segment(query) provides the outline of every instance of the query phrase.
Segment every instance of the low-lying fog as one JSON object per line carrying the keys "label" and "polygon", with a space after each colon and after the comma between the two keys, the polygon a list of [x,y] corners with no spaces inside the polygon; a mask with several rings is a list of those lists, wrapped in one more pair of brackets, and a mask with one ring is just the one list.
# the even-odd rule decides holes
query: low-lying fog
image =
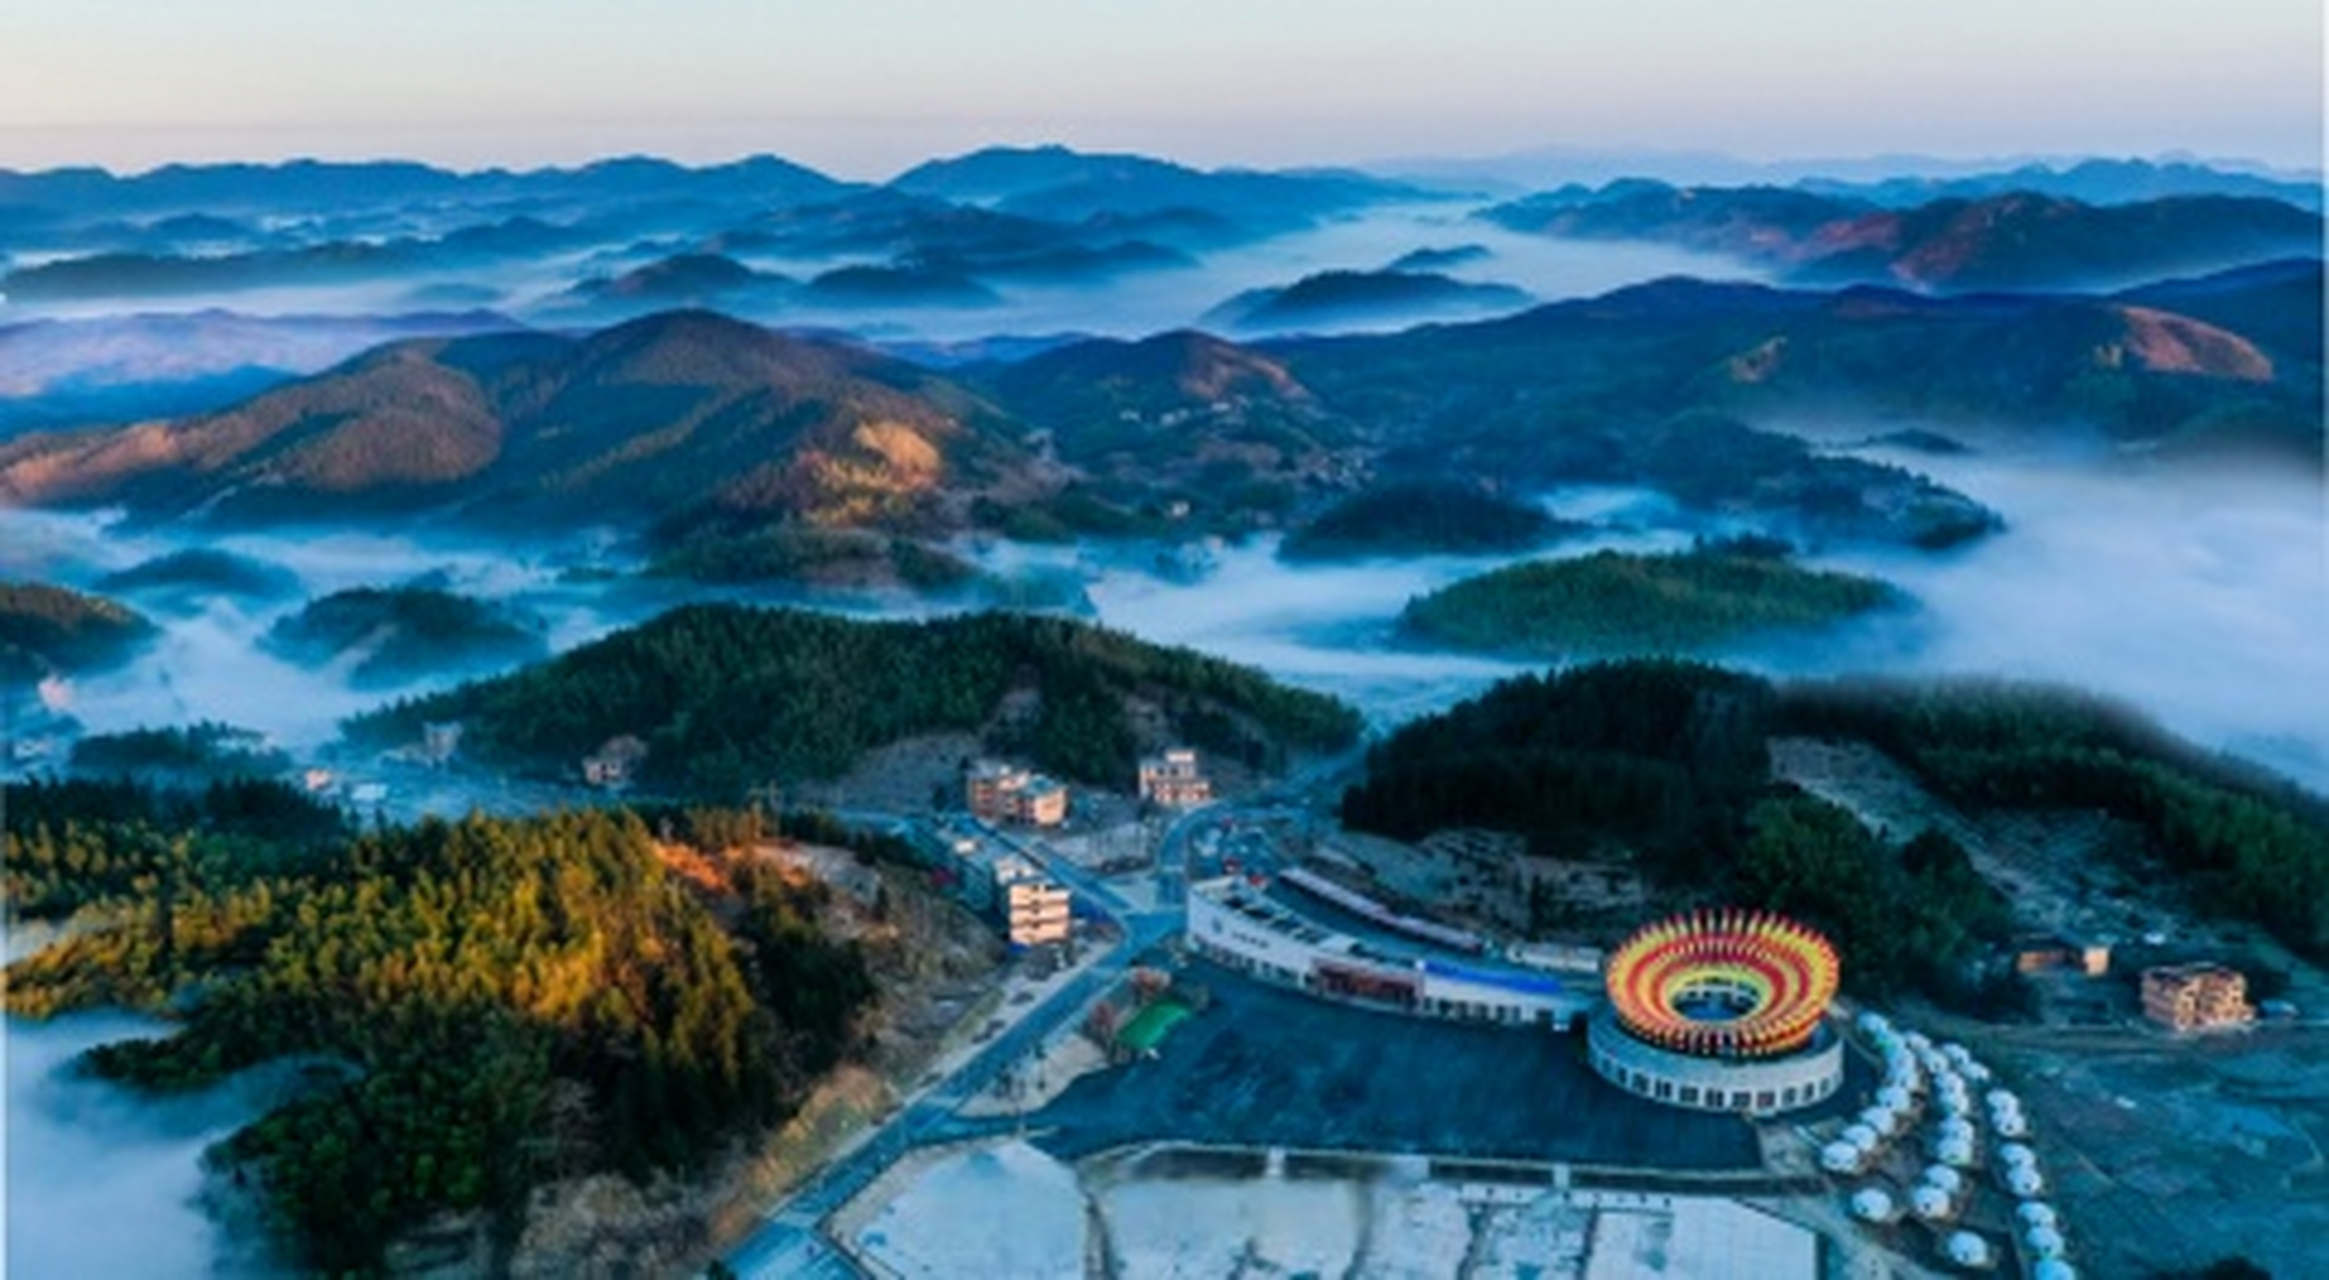
{"label": "low-lying fog", "polygon": [[[344,531],[327,533],[241,534],[199,542],[296,573],[303,595],[272,604],[214,597],[192,613],[174,612],[133,594],[120,597],[162,626],[162,636],[150,652],[121,670],[86,676],[62,685],[66,708],[91,734],[209,719],[264,731],[279,745],[295,751],[319,747],[336,737],[340,720],[383,701],[387,694],[352,689],[335,671],[306,669],[267,653],[259,643],[269,626],[313,598],[349,588],[391,586],[424,577],[450,591],[516,603],[545,624],[553,650],[567,649],[643,613],[643,609],[604,615],[599,590],[561,585],[557,566],[507,547]],[[187,544],[165,533],[124,530],[99,516],[0,511],[0,578],[45,580],[81,587]],[[596,555],[592,540],[573,539],[565,565]]]}
{"label": "low-lying fog", "polygon": [[[1901,458],[2002,511],[2008,530],[1968,549],[1940,555],[1846,550],[1815,557],[1815,562],[1880,575],[1921,600],[1917,613],[1781,648],[1756,648],[1730,657],[1775,673],[1980,673],[2071,682],[2127,699],[2204,744],[2252,756],[2318,789],[2329,783],[2329,530],[2321,489],[2300,479],[2110,472],[2068,464],[1974,458]],[[1153,573],[1145,552],[991,547],[975,554],[1004,570],[1035,564],[1076,569],[1100,621],[1151,639],[1210,651],[1352,699],[1382,725],[1446,704],[1520,667],[1497,660],[1410,651],[1392,643],[1391,623],[1409,598],[1502,562],[1451,557],[1294,568],[1275,559],[1272,539],[1222,549],[1211,572],[1186,582]],[[328,742],[339,719],[383,699],[261,653],[256,638],[297,601],[253,608],[221,601],[188,618],[158,614],[166,639],[129,669],[76,683],[71,710],[92,732],[209,718],[264,730],[295,751]],[[604,561],[605,548],[586,543],[520,552],[448,540],[347,533],[320,536],[236,535],[211,544],[295,570],[310,595],[437,574],[454,590],[514,601],[546,623],[553,648],[563,649],[676,602],[673,590],[565,582],[560,568]],[[171,548],[166,535],[109,531],[96,518],[0,511],[0,577],[42,577],[78,585]],[[1685,544],[1695,526],[1654,495],[1597,488],[1548,495],[1552,510],[1611,530],[1555,548],[1563,556],[1611,545],[1660,550]],[[927,613],[928,604],[853,598],[833,605],[850,612]]]}
{"label": "low-lying fog", "polygon": [[207,1212],[199,1197],[205,1186],[203,1151],[261,1113],[261,1081],[249,1077],[191,1095],[157,1101],[81,1074],[75,1061],[84,1050],[103,1042],[163,1032],[153,1020],[117,1013],[87,1013],[42,1024],[5,1020],[6,1213],[0,1216],[0,1273],[15,1277],[139,1277],[143,1280],[249,1280],[282,1274],[262,1253]]}
{"label": "low-lying fog", "polygon": [[[1659,245],[1568,241],[1519,234],[1467,217],[1473,205],[1436,201],[1383,207],[1243,246],[1202,253],[1198,265],[1083,277],[1056,284],[994,283],[1001,302],[988,306],[861,309],[788,303],[763,307],[734,303],[743,317],[770,325],[846,329],[877,341],[958,342],[1001,334],[1081,333],[1130,338],[1195,324],[1204,313],[1244,290],[1284,285],[1325,269],[1376,271],[1415,250],[1481,247],[1489,255],[1446,268],[1444,273],[1469,282],[1512,285],[1543,301],[1594,296],[1628,285],[1680,273],[1715,279],[1760,278],[1756,269],[1722,258]],[[215,308],[248,315],[375,316],[484,307],[543,325],[595,327],[607,321],[580,313],[561,294],[585,278],[617,274],[680,248],[668,246],[652,251],[628,249],[597,255],[551,255],[494,266],[465,265],[447,280],[394,276],[363,283],[88,301],[0,302],[0,325],[37,318],[94,319],[134,312],[183,313]],[[733,255],[750,266],[803,279],[839,265],[884,265],[877,255],[792,256],[744,251]],[[1380,327],[1399,327],[1400,317],[1386,316]]]}
{"label": "low-lying fog", "polygon": [[[2329,785],[2329,527],[2319,486],[2297,480],[2101,473],[2068,465],[1971,459],[1901,459],[1996,507],[2010,523],[2006,533],[1953,555],[1841,552],[1818,561],[1885,576],[1923,601],[1916,615],[1746,659],[1764,670],[1983,673],[2067,681],[2126,698],[2197,741],[2253,757],[2325,792]],[[16,1274],[244,1275],[254,1267],[193,1204],[200,1149],[235,1125],[249,1099],[233,1092],[153,1106],[63,1072],[69,1057],[100,1038],[139,1031],[135,1020],[101,1017],[7,1028],[8,1260]],[[1142,554],[987,549],[998,567],[1046,562],[1078,568],[1101,621],[1158,641],[1196,646],[1353,699],[1384,724],[1454,701],[1519,667],[1491,660],[1405,651],[1390,644],[1390,622],[1408,598],[1496,563],[1452,558],[1293,569],[1277,561],[1267,540],[1225,549],[1209,575],[1183,583],[1147,571]],[[127,671],[78,684],[72,710],[94,731],[211,718],[265,730],[295,750],[324,743],[338,717],[381,700],[259,653],[255,637],[290,603],[254,611],[223,604],[166,623],[168,639]],[[556,567],[604,557],[580,539],[562,557],[348,532],[329,536],[236,536],[214,544],[296,570],[310,594],[443,571],[456,589],[519,600],[546,620],[561,649],[639,615],[653,602],[614,588],[561,583]],[[94,518],[0,511],[0,577],[38,576],[79,584],[171,548],[164,535],[109,532]],[[1691,529],[1655,496],[1599,489],[1549,495],[1557,512],[1627,530],[1562,546],[1561,555],[1610,544],[1655,549],[1685,545]]]}
{"label": "low-lying fog", "polygon": [[2125,698],[2200,743],[2250,757],[2329,794],[2329,500],[2318,479],[2173,469],[2140,475],[2103,475],[2068,461],[2005,461],[1976,457],[1895,458],[1991,505],[2006,517],[2008,531],[1962,554],[1937,558],[1843,554],[1835,563],[1887,577],[1923,599],[1930,624],[1920,644],[1898,655],[1870,654],[1867,664],[1887,669],[2005,675],[2067,682]]}

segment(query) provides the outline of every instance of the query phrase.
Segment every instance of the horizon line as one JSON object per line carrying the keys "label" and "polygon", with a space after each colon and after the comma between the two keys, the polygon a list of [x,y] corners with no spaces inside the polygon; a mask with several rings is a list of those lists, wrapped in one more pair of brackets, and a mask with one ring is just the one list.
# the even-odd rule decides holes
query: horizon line
{"label": "horizon line", "polygon": [[25,166],[0,160],[0,174],[27,178],[96,171],[115,181],[134,181],[167,171],[238,167],[409,165],[464,178],[577,172],[627,162],[652,162],[697,172],[773,160],[846,184],[884,186],[925,164],[955,161],[987,153],[1059,151],[1082,157],[1125,157],[1155,161],[1205,172],[1288,174],[1341,170],[1388,176],[1439,169],[1575,165],[1606,169],[1615,165],[1723,167],[1767,175],[1771,181],[1798,181],[1823,176],[1823,170],[1884,168],[1888,177],[1946,177],[2041,167],[2059,172],[2088,163],[2185,165],[2285,182],[2322,184],[2329,169],[2285,164],[2252,155],[2205,154],[2182,146],[2153,151],[1885,152],[1753,156],[1717,149],[1568,147],[1560,144],[1495,152],[1419,152],[1350,161],[1324,160],[1281,165],[1235,163],[1205,164],[1180,159],[1170,153],[1129,148],[1081,147],[1054,140],[1030,142],[998,141],[964,150],[930,154],[883,177],[848,176],[775,150],[752,150],[693,160],[672,152],[619,148],[578,160],[496,161],[472,164],[432,158],[420,151],[338,152],[309,149],[221,158],[164,160],[143,165],[91,161]]}

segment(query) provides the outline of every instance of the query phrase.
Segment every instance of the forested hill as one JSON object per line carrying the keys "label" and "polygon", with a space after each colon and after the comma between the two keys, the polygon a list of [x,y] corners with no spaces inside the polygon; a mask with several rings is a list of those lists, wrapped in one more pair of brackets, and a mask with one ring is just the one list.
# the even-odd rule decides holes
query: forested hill
{"label": "forested hill", "polygon": [[1342,817],[1351,826],[1405,839],[1463,826],[1521,833],[1539,855],[1626,860],[1679,902],[1728,902],[1793,911],[1829,929],[1845,952],[1847,977],[1865,990],[1905,984],[1946,987],[1963,968],[1975,935],[2008,927],[2006,907],[1937,836],[1894,855],[1846,813],[1772,781],[1767,744],[1782,733],[1867,742],[1908,768],[1933,792],[1966,810],[2101,811],[2142,831],[2159,879],[2181,882],[2200,909],[2262,925],[2299,954],[2329,959],[2329,805],[2287,783],[2203,752],[2103,700],[2052,688],[2001,684],[1785,685],[1703,664],[1649,660],[1598,664],[1506,682],[1448,712],[1409,724],[1370,752],[1365,779],[1343,796]]}
{"label": "forested hill", "polygon": [[287,786],[251,783],[178,800],[124,786],[33,784],[11,823],[7,884],[10,909],[54,919],[76,910],[72,932],[7,970],[6,1008],[27,1017],[107,1004],[168,1012],[183,1025],[168,1037],[107,1044],[88,1055],[97,1073],[160,1090],[202,1086],[249,1065],[290,1057],[314,1063],[302,1092],[220,1143],[211,1158],[263,1196],[268,1220],[307,1274],[380,1275],[383,1249],[401,1233],[449,1214],[488,1219],[514,1239],[534,1187],[599,1172],[686,1171],[781,1122],[854,1041],[858,1014],[875,992],[860,944],[835,940],[819,917],[829,900],[754,860],[701,858],[719,880],[674,875],[637,816],[599,811],[380,830],[352,839]]}
{"label": "forested hill", "polygon": [[1423,643],[1473,650],[1547,657],[1645,652],[1696,653],[1730,642],[1816,635],[1856,618],[1907,604],[1906,596],[1877,579],[1834,571],[1811,570],[1760,548],[1713,544],[1679,554],[1638,554],[1605,550],[1581,557],[1525,562],[1468,578],[1409,602],[1400,619],[1401,631]]}
{"label": "forested hill", "polygon": [[33,437],[0,448],[0,495],[26,503],[120,502],[139,512],[256,520],[338,519],[379,510],[450,512],[486,525],[627,523],[685,530],[790,520],[824,526],[946,527],[951,496],[1006,482],[1027,461],[993,410],[937,375],[836,342],[783,335],[705,311],[653,315],[578,338],[527,332],[393,343],[215,414],[118,430]]}
{"label": "forested hill", "polygon": [[138,613],[110,600],[44,584],[0,582],[0,686],[32,683],[46,674],[101,668],[125,661],[156,634],[153,625]]}
{"label": "forested hill", "polygon": [[417,739],[425,722],[461,721],[463,753],[490,765],[553,774],[571,772],[581,758],[620,734],[638,737],[648,749],[640,780],[653,790],[730,799],[754,784],[837,776],[873,748],[913,736],[946,731],[982,733],[991,749],[1023,756],[1069,779],[1127,786],[1140,751],[1162,745],[1143,725],[1152,709],[1172,737],[1268,770],[1298,753],[1339,749],[1355,741],[1362,723],[1356,712],[1332,698],[1279,685],[1258,671],[1064,619],[983,613],[914,622],[863,622],[792,610],[692,605],[516,673],[383,708],[350,721],[348,735],[360,744],[387,745]]}

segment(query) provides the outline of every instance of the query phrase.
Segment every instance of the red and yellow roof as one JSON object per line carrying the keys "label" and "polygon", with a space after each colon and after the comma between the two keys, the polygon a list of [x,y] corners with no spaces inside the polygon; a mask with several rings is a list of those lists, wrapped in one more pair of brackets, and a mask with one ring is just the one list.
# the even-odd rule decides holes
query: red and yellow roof
{"label": "red and yellow roof", "polygon": [[[1726,908],[1681,914],[1643,927],[1610,954],[1605,971],[1609,995],[1621,1024],[1635,1036],[1660,1047],[1704,1057],[1755,1058],[1779,1056],[1800,1048],[1811,1039],[1838,987],[1839,966],[1832,944],[1815,930],[1773,913]],[[1722,1017],[1690,1016],[1679,1007],[1691,997],[1718,991],[1743,1006]]]}

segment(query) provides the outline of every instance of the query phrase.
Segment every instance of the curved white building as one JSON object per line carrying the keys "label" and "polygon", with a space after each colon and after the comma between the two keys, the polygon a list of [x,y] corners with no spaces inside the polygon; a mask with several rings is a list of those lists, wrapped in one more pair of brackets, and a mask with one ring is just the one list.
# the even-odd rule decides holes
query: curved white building
{"label": "curved white building", "polygon": [[[1839,978],[1835,955],[1826,939],[1800,924],[1769,913],[1722,910],[1687,914],[1645,926],[1611,952],[1604,975],[1611,1003],[1595,1012],[1587,1026],[1592,1065],[1604,1078],[1638,1095],[1683,1108],[1767,1116],[1817,1103],[1833,1095],[1843,1083],[1844,1041],[1824,1020]],[[1864,1153],[1874,1148],[1877,1136],[1865,1127],[1846,1137]]]}
{"label": "curved white building", "polygon": [[1494,963],[1417,944],[1357,936],[1311,920],[1235,876],[1190,884],[1187,897],[1187,938],[1194,949],[1222,966],[1325,997],[1426,1016],[1510,1024],[1538,1024],[1572,1030],[1602,998],[1597,979],[1591,974],[1566,975]]}

